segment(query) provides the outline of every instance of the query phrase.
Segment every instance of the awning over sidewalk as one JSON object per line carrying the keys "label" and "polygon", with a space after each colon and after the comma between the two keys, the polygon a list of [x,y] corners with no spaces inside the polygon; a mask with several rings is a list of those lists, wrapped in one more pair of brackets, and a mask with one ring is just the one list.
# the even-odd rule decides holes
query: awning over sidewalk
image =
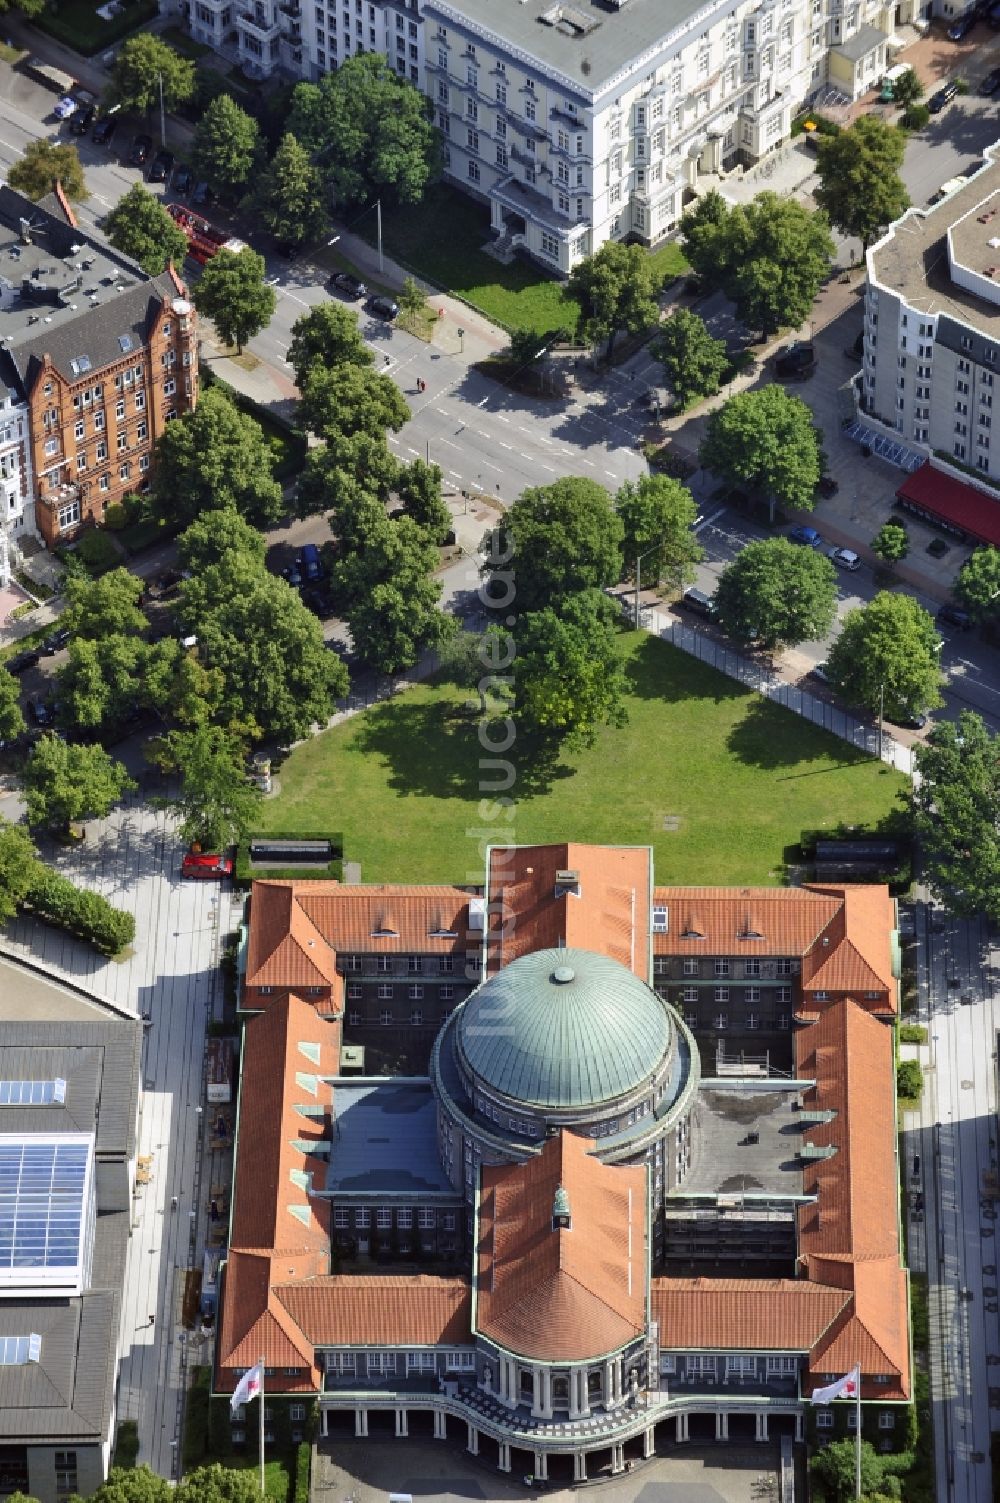
{"label": "awning over sidewalk", "polygon": [[909,476],[897,490],[897,498],[903,507],[927,518],[950,531],[962,533],[974,540],[1000,547],[1000,492],[992,496],[933,467],[927,460],[922,466]]}

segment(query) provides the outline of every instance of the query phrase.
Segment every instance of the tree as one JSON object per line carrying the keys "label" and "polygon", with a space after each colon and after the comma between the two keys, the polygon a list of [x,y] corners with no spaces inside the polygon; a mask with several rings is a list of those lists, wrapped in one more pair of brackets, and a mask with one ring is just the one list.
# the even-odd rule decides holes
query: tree
{"label": "tree", "polygon": [[721,289],[735,301],[742,321],[767,335],[785,324],[796,326],[804,320],[832,262],[833,244],[825,215],[810,212],[796,201],[767,191],[757,194],[750,203],[729,207],[718,193],[710,193],[680,220],[684,251],[695,270],[709,286]]}
{"label": "tree", "polygon": [[20,689],[18,681],[5,667],[0,666],[0,746],[15,739],[24,732],[26,725],[19,703]]}
{"label": "tree", "polygon": [[296,490],[296,511],[302,516],[335,510],[347,494],[364,493],[386,498],[396,484],[400,468],[399,463],[388,449],[384,436],[359,433],[349,435],[327,431],[325,444],[313,447],[308,453]]}
{"label": "tree", "polygon": [[696,314],[686,308],[678,308],[661,326],[660,333],[651,346],[651,353],[663,366],[665,379],[669,383],[679,408],[684,408],[696,399],[712,395],[717,392],[730,363],[725,342],[710,335],[704,321]]}
{"label": "tree", "polygon": [[125,110],[145,114],[159,105],[161,94],[165,109],[172,110],[189,100],[194,95],[196,79],[194,62],[182,56],[153,32],[141,31],[127,38],[118,51],[112,68],[109,95],[111,100]]}
{"label": "tree", "polygon": [[169,1482],[152,1471],[146,1464],[131,1468],[116,1468],[111,1471],[107,1479],[90,1497],[89,1503],[171,1503],[175,1496],[175,1490]]}
{"label": "tree", "polygon": [[172,1495],[177,1503],[260,1503],[260,1494],[256,1476],[252,1468],[240,1470],[224,1468],[217,1464],[199,1468],[187,1474],[174,1490]]}
{"label": "tree", "polygon": [[216,718],[225,725],[254,723],[257,735],[293,739],[306,735],[314,723],[326,724],[334,700],[346,693],[347,677],[341,661],[325,647],[320,623],[292,588],[245,555],[231,556],[183,584],[178,614],[184,628],[197,636],[197,658],[206,668],[219,670],[222,688]]}
{"label": "tree", "polygon": [[399,305],[403,311],[412,315],[420,314],[426,305],[426,297],[412,276],[407,276],[404,280],[399,296]]}
{"label": "tree", "polygon": [[300,387],[299,422],[314,434],[325,434],[332,430],[349,437],[361,432],[383,440],[386,430],[399,431],[412,414],[399,388],[390,377],[357,364],[345,364],[330,368],[314,365]]}
{"label": "tree", "polygon": [[503,521],[487,534],[480,549],[486,557],[482,572],[489,578],[488,591],[497,600],[512,592],[511,609],[521,613],[555,606],[562,597],[592,588],[600,589],[617,581],[621,576],[624,528],[604,487],[587,478],[567,477],[541,487],[528,489],[514,502]]}
{"label": "tree", "polygon": [[298,247],[320,235],[327,221],[321,175],[311,162],[308,153],[289,131],[282,138],[269,166],[261,176],[255,194],[256,206],[265,225],[281,241]]}
{"label": "tree", "polygon": [[616,494],[614,504],[624,530],[622,551],[625,577],[635,578],[637,560],[641,559],[641,577],[651,584],[666,580],[675,588],[692,578],[691,568],[704,554],[694,535],[693,528],[697,518],[697,507],[688,489],[676,480],[664,475],[648,475],[635,482],[625,482]]}
{"label": "tree", "polygon": [[958,916],[973,917],[983,914],[993,922],[1000,921],[1000,745],[978,714],[963,710],[957,726],[945,721],[935,726],[926,745],[917,748],[918,776],[907,796],[914,834],[919,842],[923,875],[936,897]]}
{"label": "tree", "polygon": [[647,251],[641,246],[609,241],[595,254],[580,261],[570,274],[567,287],[568,294],[578,301],[581,307],[580,328],[588,344],[597,345],[606,340],[609,360],[617,333],[622,330],[637,334],[656,324],[659,318],[657,275]]}
{"label": "tree", "polygon": [[720,623],[727,633],[742,642],[768,651],[780,645],[794,646],[806,640],[816,640],[826,635],[834,623],[837,595],[836,571],[830,560],[818,551],[793,545],[786,538],[776,537],[749,543],[723,571],[714,597]]}
{"label": "tree", "polygon": [[347,618],[356,651],[363,662],[380,673],[391,674],[412,667],[426,648],[436,646],[455,630],[455,622],[438,608],[441,591],[440,582],[428,575],[413,577],[402,577],[377,584],[366,594],[357,597],[347,613]]}
{"label": "tree", "polygon": [[124,567],[117,567],[95,580],[80,572],[67,577],[65,591],[69,605],[60,622],[76,637],[100,638],[115,634],[139,634],[148,628],[148,620],[140,608],[144,582]]}
{"label": "tree", "polygon": [[917,104],[924,96],[925,90],[919,76],[913,67],[909,67],[893,84],[893,101],[900,108],[906,110]]}
{"label": "tree", "polygon": [[21,903],[27,895],[36,876],[39,866],[35,848],[27,832],[0,815],[0,924],[5,924],[14,917]]}
{"label": "tree", "polygon": [[588,589],[521,617],[518,624],[514,709],[516,722],[523,731],[544,741],[563,741],[571,746],[593,744],[598,725],[606,724],[620,727],[626,723],[624,700],[625,679],[617,649],[614,605],[599,589]]}
{"label": "tree", "polygon": [[356,205],[383,193],[406,205],[418,204],[440,167],[440,135],[431,122],[431,106],[417,88],[396,74],[384,55],[368,51],[346,57],[335,72],[324,75],[317,84],[300,83],[294,90],[289,127],[306,148],[320,159],[324,176],[337,202]]}
{"label": "tree", "polygon": [[256,165],[260,150],[259,133],[256,120],[239,106],[230,94],[221,94],[210,103],[201,116],[195,130],[191,151],[192,164],[198,175],[206,180],[214,191],[223,196],[237,195],[242,190]]}
{"label": "tree", "polygon": [[891,718],[926,710],[942,703],[939,687],[942,678],[939,662],[940,641],[931,616],[912,597],[881,592],[865,607],[849,611],[827,658],[827,672],[831,682],[849,702],[877,715],[884,692],[884,713]]}
{"label": "tree", "polygon": [[814,200],[839,230],[861,240],[863,254],[888,225],[900,217],[909,205],[910,199],[899,173],[906,146],[906,134],[874,114],[863,114],[850,128],[819,140],[818,173],[821,181],[814,193]]}
{"label": "tree", "polygon": [[149,650],[147,644],[136,637],[120,633],[114,633],[95,640],[87,637],[76,638],[70,642],[68,661],[58,674],[60,717],[65,724],[81,729],[96,729],[123,721],[136,707],[145,690],[145,670]]}
{"label": "tree", "polygon": [[115,760],[99,745],[70,744],[51,734],[42,737],[31,750],[22,773],[28,825],[62,831],[67,829],[71,821],[84,817],[104,817],[125,792],[136,787],[123,765]]}
{"label": "tree", "polygon": [[89,196],[78,151],[75,145],[50,141],[44,138],[30,140],[20,158],[8,171],[7,178],[9,186],[36,202],[54,189],[56,182],[60,183],[67,197],[81,201]]}
{"label": "tree", "polygon": [[1000,549],[993,547],[978,547],[970,556],[963,566],[954,585],[954,593],[964,609],[977,621],[989,621],[1000,615]]}
{"label": "tree", "polygon": [[268,325],[276,306],[276,296],[273,288],[265,282],[266,265],[263,257],[247,247],[238,252],[223,249],[216,253],[204,268],[194,290],[193,297],[197,309],[212,319],[224,344],[235,345],[241,354],[245,343]]}
{"label": "tree", "polygon": [[400,468],[396,488],[405,512],[437,544],[442,544],[453,527],[451,514],[442,498],[442,470],[435,464],[428,464],[418,457]]}
{"label": "tree", "polygon": [[[840,1503],[846,1503],[854,1497],[856,1482],[856,1441],[849,1438],[831,1442],[816,1453],[811,1460],[812,1469],[821,1482],[828,1497],[832,1496]],[[881,1459],[870,1442],[861,1441],[861,1479],[863,1495],[878,1492],[883,1480],[884,1467]]]}
{"label": "tree", "polygon": [[165,801],[165,805],[180,817],[179,833],[186,842],[200,842],[205,849],[218,851],[237,843],[248,834],[260,809],[262,794],[246,773],[244,752],[241,745],[219,726],[200,724],[189,730],[171,731],[161,741],[160,763],[181,776],[181,790],[176,797]]}
{"label": "tree", "polygon": [[267,549],[265,537],[230,505],[220,510],[207,511],[189,526],[181,535],[178,542],[180,560],[184,568],[194,574],[201,573],[207,568],[231,557],[248,555],[263,567]]}
{"label": "tree", "polygon": [[197,408],[167,425],[157,443],[152,488],[152,504],[158,514],[173,521],[194,522],[212,510],[233,508],[254,525],[271,526],[283,512],[282,488],[272,477],[272,459],[259,424],[250,416],[242,413],[219,386],[210,386],[202,392]]}
{"label": "tree", "polygon": [[119,200],[105,221],[104,232],[113,246],[139,263],[150,276],[157,276],[171,261],[180,268],[187,253],[187,241],[183,232],[163,207],[160,201],[138,181]]}
{"label": "tree", "polygon": [[700,463],[730,484],[748,486],[769,498],[772,520],[775,504],[799,510],[811,510],[815,503],[815,491],[822,472],[823,457],[819,434],[808,405],[775,384],[737,394],[709,416],[705,436],[699,452]]}
{"label": "tree", "polygon": [[[382,504],[362,494],[354,505],[344,508],[348,523],[340,554],[331,572],[331,583],[335,596],[342,604],[350,620],[352,611],[359,608],[378,586],[390,584],[404,593],[411,588],[415,590],[432,575],[438,561],[437,549],[425,531],[408,516],[387,517]],[[353,533],[356,541],[348,541]]]}
{"label": "tree", "polygon": [[906,525],[897,519],[889,519],[881,528],[873,540],[871,546],[874,554],[890,566],[906,557],[909,550],[910,541]]}
{"label": "tree", "polygon": [[[204,724],[216,716],[222,703],[224,680],[220,670],[207,667],[199,662],[196,653],[188,651],[177,638],[165,638],[153,644],[149,649],[144,674],[144,694],[147,704],[166,721],[172,721],[185,728]],[[257,733],[256,724],[240,719],[227,724],[226,729],[232,734],[248,738]]]}
{"label": "tree", "polygon": [[298,318],[292,326],[292,336],[286,357],[295,374],[296,383],[301,388],[309,374],[315,369],[331,369],[348,363],[362,368],[372,364],[372,354],[359,333],[357,313],[337,302],[326,301],[317,305]]}

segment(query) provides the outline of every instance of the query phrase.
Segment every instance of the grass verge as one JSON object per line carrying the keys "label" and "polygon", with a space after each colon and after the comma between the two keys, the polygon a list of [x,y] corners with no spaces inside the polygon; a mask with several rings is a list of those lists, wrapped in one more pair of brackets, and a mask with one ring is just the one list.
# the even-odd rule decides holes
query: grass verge
{"label": "grass verge", "polygon": [[[873,759],[645,633],[624,633],[620,644],[629,683],[627,728],[600,730],[593,748],[568,754],[547,788],[531,790],[529,767],[516,766],[515,804],[489,832],[489,838],[530,842],[567,841],[652,844],[660,883],[780,884],[804,829],[834,828],[843,820],[872,826],[890,810],[905,779]],[[462,881],[481,875],[482,786],[496,787],[496,771],[481,772],[477,721],[465,692],[446,683],[419,685],[297,748],[280,769],[282,794],[265,805],[263,833],[343,829],[345,858],[361,861],[363,881]]]}
{"label": "grass verge", "polygon": [[126,0],[118,14],[108,21],[97,14],[97,0],[58,0],[32,19],[32,24],[85,57],[92,57],[144,26],[158,14],[157,0]]}

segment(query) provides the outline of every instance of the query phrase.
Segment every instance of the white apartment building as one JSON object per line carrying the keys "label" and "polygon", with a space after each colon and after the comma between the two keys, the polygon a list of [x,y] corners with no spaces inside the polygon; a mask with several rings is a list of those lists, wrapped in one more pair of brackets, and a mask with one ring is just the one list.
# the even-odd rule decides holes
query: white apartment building
{"label": "white apartment building", "polygon": [[382,51],[401,75],[426,92],[445,140],[446,177],[490,205],[492,229],[507,248],[520,248],[562,274],[609,239],[632,237],[655,244],[674,228],[693,190],[720,185],[789,138],[792,119],[803,104],[831,90],[842,100],[854,100],[877,82],[890,61],[894,28],[930,13],[928,0],[599,0],[191,0],[189,26],[196,39],[237,54],[249,71],[264,78],[281,69],[314,81],[359,51]]}
{"label": "white apartment building", "polygon": [[[17,561],[16,550],[12,546],[21,537],[35,534],[33,476],[29,438],[29,408],[18,391],[7,387],[0,381],[0,589],[9,583]],[[0,279],[0,307],[2,307],[2,279]]]}
{"label": "white apartment building", "polygon": [[[915,460],[937,454],[966,469],[1000,481],[1000,141],[987,151],[984,162],[963,186],[929,209],[910,208],[868,252],[864,355],[860,405],[866,420],[904,444]],[[1000,525],[1000,496],[993,491],[997,520]],[[998,430],[991,425],[996,410]]]}

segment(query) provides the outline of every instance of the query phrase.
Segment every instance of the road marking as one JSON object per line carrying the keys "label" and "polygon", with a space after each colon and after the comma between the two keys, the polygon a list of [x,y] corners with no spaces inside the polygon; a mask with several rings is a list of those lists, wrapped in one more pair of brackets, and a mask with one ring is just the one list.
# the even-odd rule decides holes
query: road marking
{"label": "road marking", "polygon": [[583,463],[592,468],[597,468],[596,464],[591,460],[585,456],[579,456]]}
{"label": "road marking", "polygon": [[503,448],[512,452],[514,451],[514,446],[511,444],[504,441],[496,440],[498,446]]}
{"label": "road marking", "polygon": [[511,420],[510,417],[501,413],[496,414],[499,421],[510,424]]}
{"label": "road marking", "polygon": [[724,514],[725,507],[720,507],[715,513],[698,521],[693,530],[697,533],[705,527],[712,525],[718,518]]}
{"label": "road marking", "polygon": [[502,469],[498,466],[493,464],[490,461],[482,460],[480,462],[483,468],[487,468],[495,470],[498,473],[503,473]]}
{"label": "road marking", "polygon": [[537,461],[539,467],[551,473],[558,473],[553,467],[540,460]]}
{"label": "road marking", "polygon": [[462,447],[443,437],[436,440],[438,443],[454,448],[459,451],[460,451]]}
{"label": "road marking", "polygon": [[606,468],[605,467],[604,473],[609,476],[613,479],[617,479],[616,473]]}

